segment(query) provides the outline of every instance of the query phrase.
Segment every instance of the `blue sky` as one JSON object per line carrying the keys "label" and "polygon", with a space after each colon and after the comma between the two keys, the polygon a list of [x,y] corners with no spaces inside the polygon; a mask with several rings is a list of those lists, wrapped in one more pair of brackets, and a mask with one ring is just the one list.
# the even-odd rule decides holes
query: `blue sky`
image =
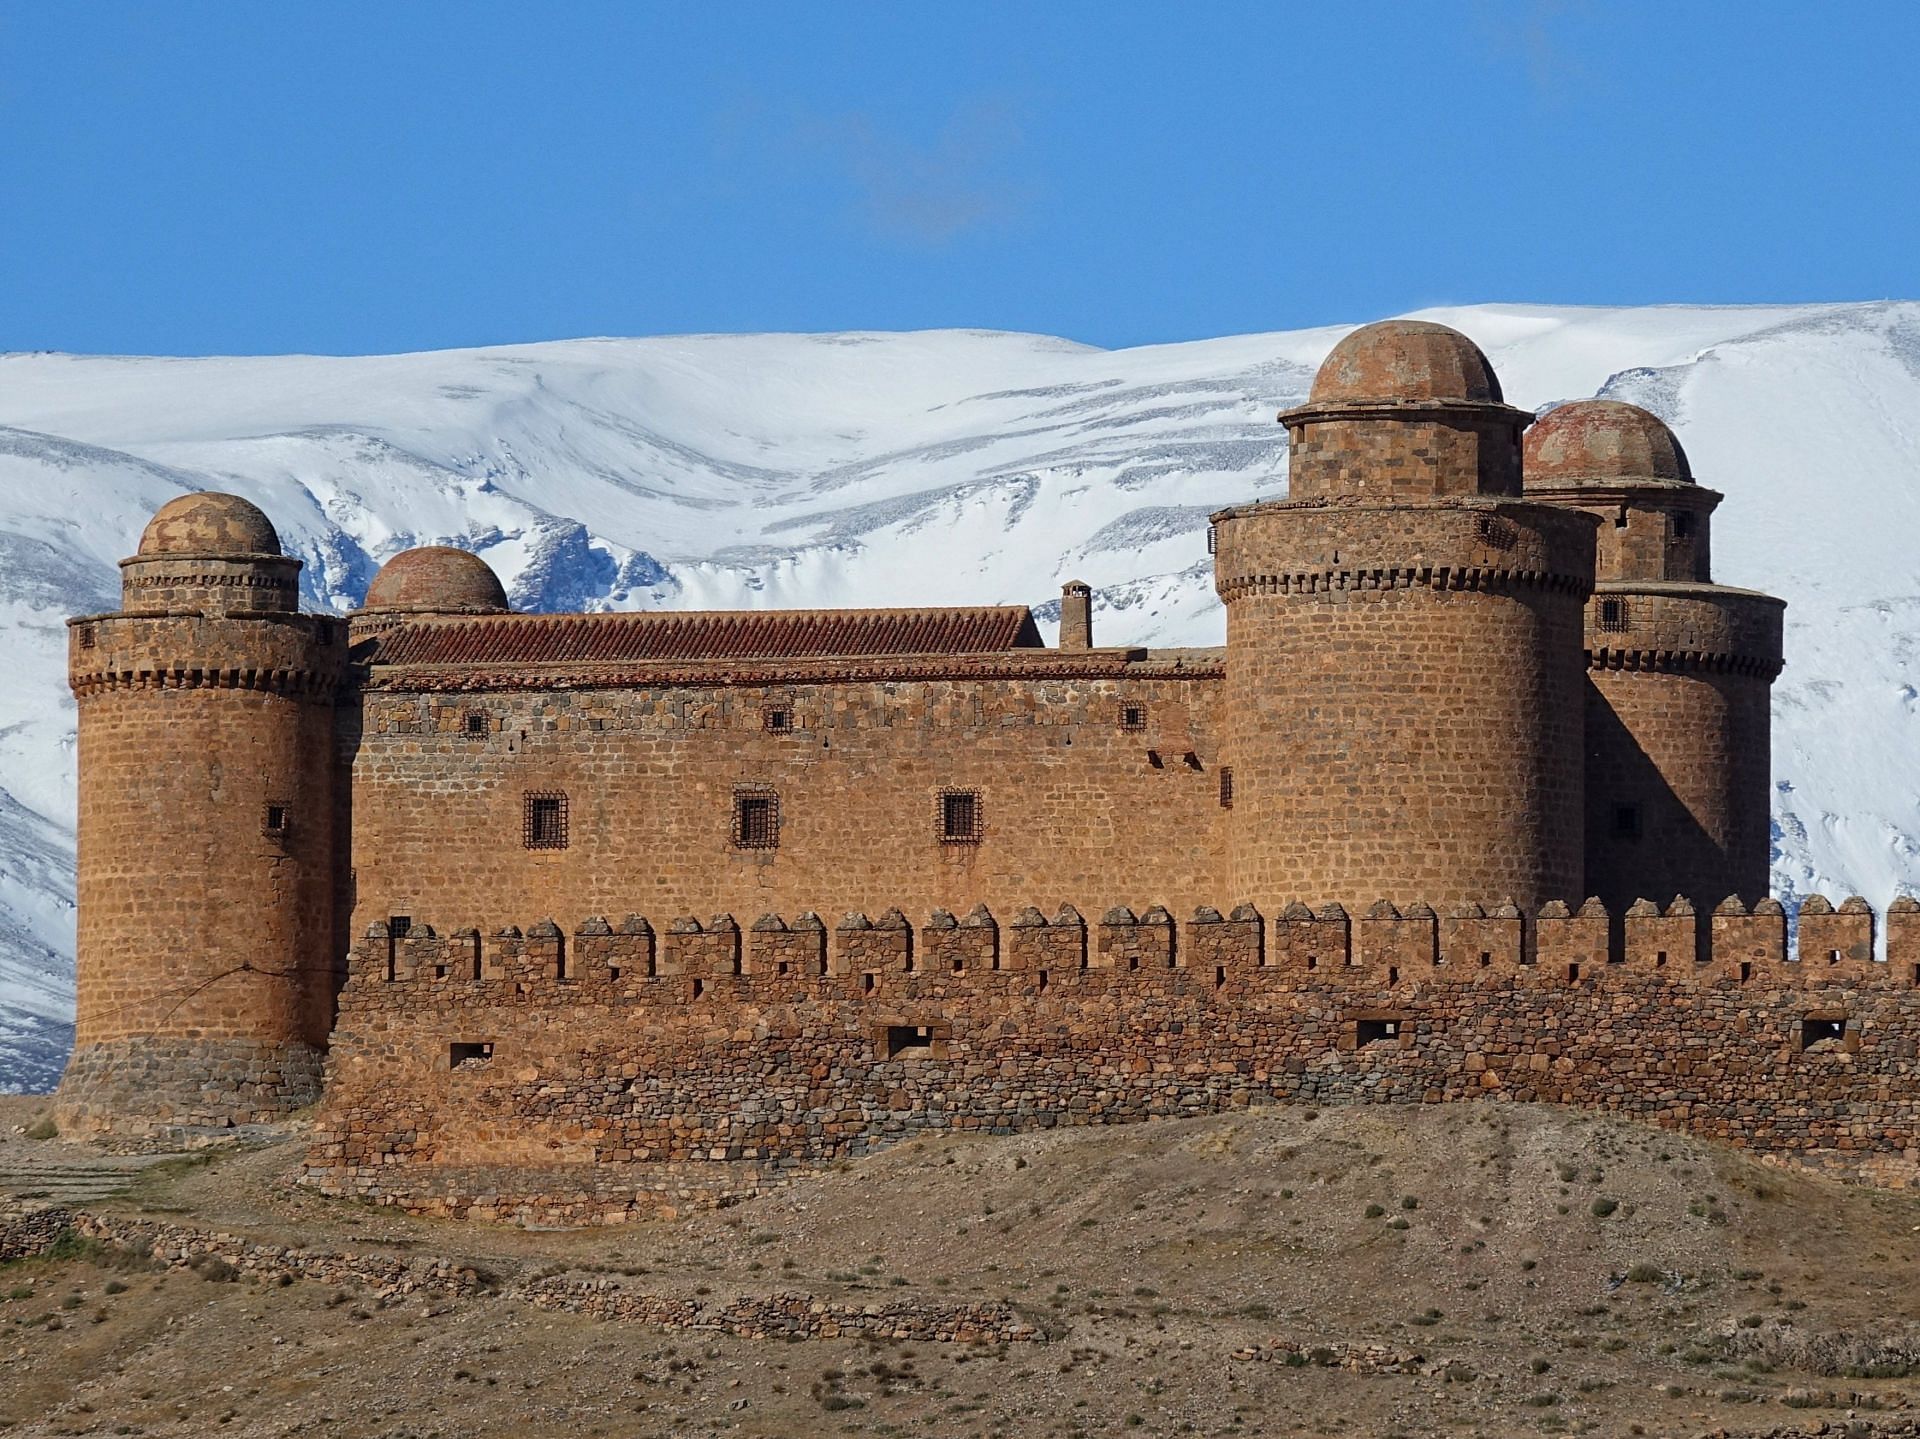
{"label": "blue sky", "polygon": [[84,3],[0,0],[0,349],[183,353],[376,352],[598,334],[967,326],[1046,331],[1109,347],[1369,318],[1430,304],[1514,299],[1566,303],[1751,302],[1920,296],[1920,4],[1498,0],[1385,4],[1183,3],[586,3]]}

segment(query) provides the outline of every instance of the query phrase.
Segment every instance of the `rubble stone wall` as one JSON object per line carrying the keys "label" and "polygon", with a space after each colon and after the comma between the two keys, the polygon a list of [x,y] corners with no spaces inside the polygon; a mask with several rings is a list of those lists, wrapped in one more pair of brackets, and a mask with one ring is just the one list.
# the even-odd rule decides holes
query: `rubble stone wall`
{"label": "rubble stone wall", "polygon": [[307,1175],[320,1189],[431,1212],[539,1222],[604,1222],[726,1200],[787,1169],[810,1167],[928,1129],[996,1132],[1195,1115],[1264,1103],[1433,1102],[1478,1098],[1558,1102],[1613,1110],[1877,1184],[1920,1184],[1920,904],[1901,900],[1889,911],[1882,959],[1868,906],[1809,899],[1800,911],[1795,947],[1777,902],[1698,913],[1689,905],[1494,911],[1289,906],[1279,914],[1110,910],[1090,925],[1078,912],[935,915],[918,928],[898,914],[711,921],[588,920],[569,934],[544,921],[524,933],[369,935],[354,952]]}

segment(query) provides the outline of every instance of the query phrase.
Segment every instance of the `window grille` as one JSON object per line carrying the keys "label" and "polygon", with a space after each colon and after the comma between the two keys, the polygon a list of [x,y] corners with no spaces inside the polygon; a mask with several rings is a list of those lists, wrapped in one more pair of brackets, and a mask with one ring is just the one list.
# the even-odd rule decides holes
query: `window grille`
{"label": "window grille", "polygon": [[523,835],[525,847],[529,849],[565,849],[569,844],[568,805],[566,794],[560,792],[532,792],[525,796]]}
{"label": "window grille", "polygon": [[1476,517],[1476,531],[1479,541],[1497,550],[1511,550],[1517,542],[1517,532],[1510,523],[1496,516],[1482,515]]}
{"label": "window grille", "polygon": [[983,833],[983,816],[980,796],[977,791],[945,790],[938,796],[938,812],[939,836],[943,843],[954,844],[980,843]]}
{"label": "window grille", "polygon": [[737,791],[734,797],[733,844],[740,849],[772,849],[779,846],[779,803],[777,794],[769,790]]}
{"label": "window grille", "polygon": [[792,711],[785,708],[769,708],[764,713],[764,727],[770,733],[787,733],[793,730]]}
{"label": "window grille", "polygon": [[490,728],[487,716],[480,712],[468,712],[464,717],[464,734],[471,738],[483,738],[489,733]]}
{"label": "window grille", "polygon": [[1234,792],[1233,787],[1233,771],[1231,766],[1222,766],[1219,770],[1219,803],[1222,808],[1231,809],[1233,805]]}
{"label": "window grille", "polygon": [[1612,632],[1624,632],[1628,627],[1628,611],[1627,602],[1620,598],[1604,598],[1599,602],[1598,613],[1598,628],[1603,631]]}
{"label": "window grille", "polygon": [[1121,728],[1126,731],[1144,731],[1147,727],[1146,707],[1138,705],[1124,705],[1121,710]]}

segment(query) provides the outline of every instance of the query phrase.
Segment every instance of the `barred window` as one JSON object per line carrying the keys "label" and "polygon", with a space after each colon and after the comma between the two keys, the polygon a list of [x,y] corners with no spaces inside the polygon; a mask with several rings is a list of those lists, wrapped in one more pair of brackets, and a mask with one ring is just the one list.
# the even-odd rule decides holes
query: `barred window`
{"label": "barred window", "polygon": [[1475,522],[1476,533],[1479,540],[1491,548],[1502,550],[1511,550],[1517,542],[1517,532],[1509,522],[1496,516],[1478,515]]}
{"label": "barred window", "polygon": [[944,790],[938,797],[939,837],[943,843],[954,844],[980,843],[983,833],[983,819],[981,798],[977,790]]}
{"label": "barred window", "polygon": [[793,729],[792,714],[791,710],[783,707],[766,708],[763,716],[765,730],[774,733],[788,733]]}
{"label": "barred window", "polygon": [[779,846],[779,802],[777,793],[770,790],[744,790],[734,793],[733,844],[741,849],[771,849]]}
{"label": "barred window", "polygon": [[489,732],[490,726],[487,716],[480,712],[469,712],[464,716],[463,733],[470,738],[484,738]]}
{"label": "barred window", "polygon": [[1124,705],[1121,710],[1121,728],[1126,731],[1144,731],[1147,727],[1146,707],[1139,705]]}
{"label": "barred window", "polygon": [[1598,613],[1598,628],[1604,631],[1615,632],[1625,631],[1628,626],[1628,612],[1626,600],[1619,598],[1604,598],[1599,602]]}
{"label": "barred window", "polygon": [[290,826],[289,815],[289,806],[283,802],[268,802],[265,806],[263,820],[263,831],[268,837],[283,838],[288,834]]}
{"label": "barred window", "polygon": [[1233,801],[1233,772],[1231,766],[1222,766],[1219,770],[1219,803],[1222,808],[1232,809]]}
{"label": "barred window", "polygon": [[526,795],[523,820],[523,835],[525,847],[531,849],[560,849],[569,846],[567,795],[557,792],[531,792]]}

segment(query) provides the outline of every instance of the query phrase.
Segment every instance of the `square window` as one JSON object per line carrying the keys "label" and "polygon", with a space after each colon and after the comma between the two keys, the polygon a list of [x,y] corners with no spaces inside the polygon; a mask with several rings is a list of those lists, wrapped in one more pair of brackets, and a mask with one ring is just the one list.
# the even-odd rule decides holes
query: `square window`
{"label": "square window", "polygon": [[531,849],[560,849],[569,846],[568,806],[565,794],[558,792],[536,792],[526,794],[523,821],[524,847]]}
{"label": "square window", "polygon": [[1604,631],[1619,632],[1627,629],[1628,621],[1628,613],[1626,600],[1618,598],[1604,598],[1599,601],[1598,612],[1598,628]]}
{"label": "square window", "polygon": [[1138,732],[1147,729],[1146,708],[1140,705],[1124,705],[1121,710],[1121,728],[1126,731]]}
{"label": "square window", "polygon": [[792,713],[790,709],[779,707],[764,710],[763,720],[765,729],[773,733],[790,733],[793,728]]}
{"label": "square window", "polygon": [[736,847],[744,849],[770,849],[778,847],[779,831],[778,795],[771,790],[739,791],[734,795],[733,842]]}
{"label": "square window", "polygon": [[983,816],[980,796],[977,791],[948,790],[940,793],[938,803],[939,836],[943,843],[956,844],[979,843],[983,833]]}
{"label": "square window", "polygon": [[405,939],[410,932],[411,916],[399,915],[393,915],[388,918],[388,932],[391,939]]}
{"label": "square window", "polygon": [[478,712],[469,712],[464,716],[463,733],[470,738],[483,738],[491,731],[488,718],[485,714]]}
{"label": "square window", "polygon": [[96,642],[94,626],[84,625],[79,627],[78,631],[80,648],[89,650],[95,648]]}
{"label": "square window", "polygon": [[1638,840],[1642,833],[1641,811],[1638,805],[1615,805],[1613,812],[1613,838],[1625,840]]}
{"label": "square window", "polygon": [[1846,1020],[1842,1017],[1804,1017],[1801,1026],[1801,1050],[1809,1050],[1821,1045],[1836,1049],[1843,1044],[1846,1034]]}
{"label": "square window", "polygon": [[289,806],[282,802],[269,802],[265,806],[263,820],[263,832],[268,836],[274,838],[285,838],[290,829]]}
{"label": "square window", "polygon": [[1397,1041],[1400,1033],[1400,1021],[1396,1019],[1361,1019],[1356,1022],[1356,1047],[1363,1047],[1373,1044]]}

